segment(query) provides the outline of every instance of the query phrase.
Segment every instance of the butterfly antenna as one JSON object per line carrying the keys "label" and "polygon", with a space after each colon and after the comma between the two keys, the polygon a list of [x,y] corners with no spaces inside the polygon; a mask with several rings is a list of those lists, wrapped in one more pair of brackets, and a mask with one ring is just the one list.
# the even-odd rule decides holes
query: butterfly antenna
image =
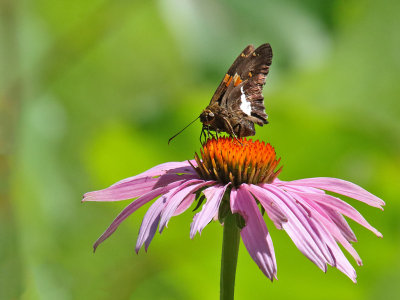
{"label": "butterfly antenna", "polygon": [[192,124],[198,119],[199,119],[200,116],[198,117],[187,125],[181,130],[173,136],[168,140],[168,144],[170,143],[172,139],[173,139],[182,132],[188,127]]}

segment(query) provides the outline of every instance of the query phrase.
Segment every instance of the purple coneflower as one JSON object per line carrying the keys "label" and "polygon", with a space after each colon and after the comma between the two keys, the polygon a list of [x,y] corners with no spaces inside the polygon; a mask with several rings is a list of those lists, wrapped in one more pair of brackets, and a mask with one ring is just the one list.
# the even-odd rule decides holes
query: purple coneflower
{"label": "purple coneflower", "polygon": [[[196,153],[194,161],[172,162],[159,165],[136,176],[122,180],[103,190],[85,193],[83,201],[116,201],[137,198],[124,209],[94,244],[94,249],[114,232],[123,220],[148,202],[160,196],[150,207],[145,215],[140,228],[136,246],[136,253],[144,244],[147,249],[158,228],[160,234],[171,218],[184,212],[196,201],[199,207],[204,202],[201,209],[194,217],[190,227],[190,237],[192,238],[214,219],[223,223],[226,228],[229,223],[232,229],[224,228],[223,264],[224,256],[228,257],[232,247],[226,246],[225,239],[229,239],[229,235],[234,236],[227,243],[236,244],[236,259],[239,240],[239,232],[247,251],[264,274],[272,281],[276,276],[277,268],[272,239],[263,218],[264,211],[278,229],[284,229],[302,253],[325,272],[328,264],[337,268],[356,282],[356,272],[339,247],[338,243],[352,255],[358,265],[362,264],[361,259],[350,243],[357,241],[353,232],[343,216],[351,219],[375,233],[379,237],[383,236],[366,221],[358,211],[342,200],[325,192],[327,191],[343,195],[382,209],[385,202],[357,185],[340,179],[319,177],[289,181],[281,181],[277,177],[281,170],[273,147],[263,142],[240,139],[240,143],[232,138],[209,139],[201,149],[201,159]],[[225,268],[236,268],[236,260],[232,264],[227,262]],[[238,235],[235,239],[235,229]]]}

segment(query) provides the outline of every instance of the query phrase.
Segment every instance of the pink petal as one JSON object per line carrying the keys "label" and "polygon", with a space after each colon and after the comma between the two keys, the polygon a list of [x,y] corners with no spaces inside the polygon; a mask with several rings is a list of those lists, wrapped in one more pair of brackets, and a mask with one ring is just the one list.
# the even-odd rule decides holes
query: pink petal
{"label": "pink petal", "polygon": [[189,194],[179,205],[175,211],[173,215],[174,216],[180,215],[181,214],[187,210],[192,204],[196,198],[196,195],[194,194]]}
{"label": "pink petal", "polygon": [[[327,246],[332,256],[333,260],[332,262],[328,262],[330,265],[337,268],[345,274],[354,282],[356,282],[356,273],[353,267],[349,262],[337,244],[335,240],[330,233],[319,220],[318,218],[315,218],[315,212],[313,212],[312,217],[308,218],[309,223],[314,228],[316,232],[318,232],[321,239]],[[308,207],[309,210],[312,210],[312,207]]]}
{"label": "pink petal", "polygon": [[266,195],[265,190],[262,188],[256,185],[250,184],[251,185],[246,185],[248,190],[254,195],[261,204],[265,210],[268,216],[273,222],[278,229],[282,229],[282,223],[286,223],[288,221],[287,218],[280,208],[276,205],[272,199]]}
{"label": "pink petal", "polygon": [[355,283],[357,282],[356,279],[357,277],[356,272],[352,265],[349,262],[343,253],[340,249],[341,248],[335,248],[335,250],[333,254],[336,260],[336,268],[346,275]]}
{"label": "pink petal", "polygon": [[278,186],[284,190],[287,191],[307,192],[312,193],[317,193],[326,194],[324,190],[319,189],[311,187],[303,186],[287,185],[283,184],[286,182],[281,181],[281,183],[276,186]]}
{"label": "pink petal", "polygon": [[[142,173],[122,180],[116,183],[117,184],[128,182],[139,178],[150,177],[155,177],[160,176],[166,174],[191,174],[195,175],[196,173],[194,169],[191,166],[188,161],[183,161],[181,162],[169,162],[158,165]],[[191,164],[196,163],[194,159]]]}
{"label": "pink petal", "polygon": [[128,183],[122,183],[116,186],[111,186],[105,189],[96,191],[89,192],[84,194],[83,202],[86,201],[117,201],[129,199],[134,198],[140,195],[148,192],[154,186],[158,179],[159,178],[146,177],[140,178]]}
{"label": "pink petal", "polygon": [[203,191],[203,193],[207,199],[206,203],[203,206],[201,211],[194,216],[190,231],[190,236],[193,240],[193,238],[198,231],[200,235],[204,228],[213,218],[218,212],[218,210],[226,189],[229,184],[224,186],[220,185],[216,185],[208,188]]}
{"label": "pink petal", "polygon": [[86,193],[82,201],[117,201],[129,199],[138,197],[151,191],[157,188],[165,186],[175,181],[178,181],[186,179],[198,178],[198,175],[189,175],[166,174],[158,178],[148,177],[141,177],[133,179],[128,181],[124,180],[116,183],[105,189]]}
{"label": "pink petal", "polygon": [[157,228],[160,218],[161,212],[164,208],[167,201],[171,194],[175,192],[177,188],[170,191],[166,194],[161,197],[154,202],[147,211],[142,221],[139,232],[137,240],[135,250],[137,254],[144,243],[145,243],[145,249],[147,252],[148,247],[156,232]]}
{"label": "pink petal", "polygon": [[253,197],[247,189],[247,187],[242,185],[239,189],[233,188],[231,192],[231,198],[230,202],[232,213],[239,213],[244,218],[246,225],[241,231],[241,236],[246,247],[250,255],[265,275],[272,281],[274,277],[276,278],[277,269],[275,255],[272,241],[266,225],[264,221],[257,205]]}
{"label": "pink petal", "polygon": [[139,208],[151,200],[164,193],[178,186],[183,183],[178,181],[179,182],[174,182],[167,186],[158,188],[142,196],[135,200],[122,210],[121,212],[114,220],[102,235],[98,239],[93,246],[94,250],[95,251],[99,244],[100,244],[110,236],[118,227],[124,220]]}
{"label": "pink petal", "polygon": [[378,237],[382,237],[382,234],[369,224],[358,211],[348,204],[340,199],[326,194],[325,195],[321,194],[305,193],[295,193],[301,196],[305,199],[317,202],[329,207],[342,214],[350,218],[361,225],[375,233]]}
{"label": "pink petal", "polygon": [[322,208],[316,203],[306,197],[302,194],[293,194],[293,197],[298,201],[304,205],[308,206],[312,212],[312,217],[320,221],[323,225],[338,242],[342,244],[345,249],[351,254],[356,261],[358,265],[361,265],[362,263],[361,259],[358,254],[349,242],[345,238],[341,233],[337,226],[332,221]]}
{"label": "pink petal", "polygon": [[[318,204],[324,209],[326,213],[333,222],[337,225],[339,229],[348,241],[356,242],[357,240],[353,232],[348,224],[342,215],[333,209],[323,203]],[[324,191],[319,189],[309,187],[299,186],[287,186],[281,185],[280,187],[284,190],[288,192],[302,192],[326,195]]]}
{"label": "pink petal", "polygon": [[263,187],[266,191],[266,193],[280,208],[284,212],[289,221],[281,225],[300,251],[308,258],[318,266],[321,270],[326,271],[326,263],[333,263],[333,259],[325,244],[323,243],[310,225],[307,219],[308,218],[304,211],[296,204],[294,199],[289,194],[270,184],[263,185]]}
{"label": "pink petal", "polygon": [[325,205],[326,204],[319,203],[319,207],[320,205],[325,211],[327,215],[335,224],[341,232],[349,242],[357,242],[357,239],[354,233],[343,216],[339,213],[333,209]]}
{"label": "pink petal", "polygon": [[287,185],[292,185],[313,187],[325,190],[344,195],[363,202],[371,206],[377,207],[381,209],[383,205],[385,205],[384,201],[372,194],[367,191],[359,186],[347,181],[339,179],[334,178],[322,177],[316,178],[311,178],[285,182],[282,184]]}
{"label": "pink petal", "polygon": [[181,202],[190,194],[205,186],[210,185],[214,183],[214,181],[194,180],[189,180],[183,184],[178,187],[168,200],[162,212],[161,216],[159,230],[161,234],[163,229],[167,224],[170,219]]}

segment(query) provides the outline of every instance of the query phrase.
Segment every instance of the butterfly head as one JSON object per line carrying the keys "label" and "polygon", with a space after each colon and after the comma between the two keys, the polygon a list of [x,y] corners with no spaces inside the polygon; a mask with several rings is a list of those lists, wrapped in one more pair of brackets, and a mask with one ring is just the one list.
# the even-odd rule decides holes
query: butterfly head
{"label": "butterfly head", "polygon": [[206,109],[201,113],[200,117],[200,121],[205,125],[211,125],[214,121],[215,115],[210,109]]}

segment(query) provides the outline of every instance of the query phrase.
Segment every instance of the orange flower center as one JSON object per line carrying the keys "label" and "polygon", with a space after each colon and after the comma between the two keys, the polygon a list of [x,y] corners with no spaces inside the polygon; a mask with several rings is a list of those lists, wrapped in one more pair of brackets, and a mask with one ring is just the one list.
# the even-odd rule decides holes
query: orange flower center
{"label": "orange flower center", "polygon": [[280,159],[276,160],[276,154],[274,148],[268,143],[249,140],[242,138],[238,140],[228,137],[224,137],[216,139],[211,139],[207,140],[200,150],[201,158],[195,152],[195,159],[198,165],[195,169],[200,177],[209,180],[215,180],[225,184],[231,182],[234,186],[238,186],[243,183],[250,183],[254,184],[265,183],[271,183],[278,175],[283,167],[281,167],[275,172]]}

